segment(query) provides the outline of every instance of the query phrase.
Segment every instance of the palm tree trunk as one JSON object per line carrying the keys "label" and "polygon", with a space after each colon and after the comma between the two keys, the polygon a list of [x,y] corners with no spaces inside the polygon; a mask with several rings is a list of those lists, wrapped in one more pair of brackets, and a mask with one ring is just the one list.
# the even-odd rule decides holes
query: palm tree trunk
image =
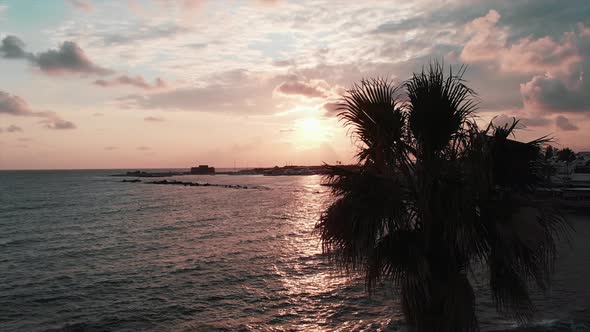
{"label": "palm tree trunk", "polygon": [[434,272],[433,276],[426,280],[411,282],[412,278],[402,286],[402,303],[405,316],[408,320],[408,332],[428,332],[432,331],[447,332],[475,332],[479,331],[475,310],[475,297],[471,286],[465,274],[457,272],[447,276],[444,271]]}

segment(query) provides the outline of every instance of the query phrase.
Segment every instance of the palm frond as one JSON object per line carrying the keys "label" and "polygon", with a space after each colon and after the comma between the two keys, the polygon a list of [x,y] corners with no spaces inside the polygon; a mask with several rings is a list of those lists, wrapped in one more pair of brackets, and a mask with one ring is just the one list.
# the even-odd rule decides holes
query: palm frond
{"label": "palm frond", "polygon": [[391,280],[395,286],[401,286],[402,279],[409,273],[416,275],[420,275],[425,278],[425,270],[423,263],[426,259],[423,247],[419,245],[422,234],[420,229],[399,229],[392,230],[377,241],[373,254],[369,257],[366,274],[366,280],[369,291],[373,291],[378,284],[383,280]]}
{"label": "palm frond", "polygon": [[463,77],[466,67],[461,67],[456,74],[449,67],[449,74],[445,76],[443,65],[438,63],[432,63],[428,69],[416,74],[404,84],[407,91],[408,101],[406,106],[408,110],[409,126],[413,136],[424,153],[431,154],[438,152],[448,145],[456,133],[460,132],[467,122],[472,122],[471,116],[477,107],[478,103],[475,92],[465,84]]}
{"label": "palm frond", "polygon": [[362,269],[379,241],[382,237],[396,229],[407,226],[410,222],[407,218],[411,215],[408,211],[411,207],[402,182],[394,176],[383,175],[366,168],[354,169],[348,167],[334,166],[328,168],[325,185],[329,186],[337,199],[330,205],[322,215],[316,229],[321,237],[325,252],[333,254],[341,267],[352,270]]}
{"label": "palm frond", "polygon": [[373,163],[382,168],[387,165],[393,165],[398,158],[403,158],[403,138],[406,119],[400,108],[398,92],[399,88],[389,81],[382,79],[374,79],[370,80],[363,80],[354,86],[343,98],[340,104],[339,118],[343,121],[345,126],[351,128],[353,136],[363,143],[365,147],[359,151],[358,157],[360,161]]}

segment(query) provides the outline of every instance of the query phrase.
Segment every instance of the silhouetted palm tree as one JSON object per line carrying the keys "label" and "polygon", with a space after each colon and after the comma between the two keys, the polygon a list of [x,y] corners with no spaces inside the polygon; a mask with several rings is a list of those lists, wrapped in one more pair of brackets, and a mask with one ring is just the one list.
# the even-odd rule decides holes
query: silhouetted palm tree
{"label": "silhouetted palm tree", "polygon": [[557,152],[557,156],[558,160],[567,162],[566,163],[566,173],[568,177],[570,175],[569,168],[571,162],[576,160],[576,155],[574,151],[567,147]]}
{"label": "silhouetted palm tree", "polygon": [[543,184],[544,175],[536,160],[541,160],[540,145],[546,142],[545,137],[525,144],[508,139],[519,122],[499,127],[490,124],[485,130],[478,129],[473,114],[477,105],[475,93],[465,85],[462,77],[464,69],[444,75],[442,65],[434,64],[398,87],[383,79],[364,80],[349,90],[342,100],[340,117],[360,144],[356,167],[328,166],[327,182],[334,195],[334,200],[323,214],[316,228],[321,237],[324,249],[349,273],[364,273],[370,292],[379,282],[390,281],[400,288],[403,311],[411,331],[478,331],[474,293],[467,274],[482,265],[489,270],[489,283],[498,311],[523,321],[530,320],[534,308],[529,295],[529,283],[534,282],[541,290],[548,287],[556,253],[555,235],[566,229],[564,221],[546,205],[540,206],[531,198],[534,188]]}

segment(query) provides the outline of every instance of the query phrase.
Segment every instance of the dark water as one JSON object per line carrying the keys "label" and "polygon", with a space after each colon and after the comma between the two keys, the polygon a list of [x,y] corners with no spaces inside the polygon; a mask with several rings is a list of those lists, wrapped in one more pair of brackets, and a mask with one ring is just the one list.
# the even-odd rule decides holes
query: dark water
{"label": "dark water", "polygon": [[[368,298],[362,280],[345,278],[337,273],[322,255],[317,237],[312,234],[313,227],[328,196],[318,177],[204,176],[185,176],[181,180],[253,186],[257,189],[233,189],[214,187],[191,187],[120,183],[120,179],[106,176],[114,171],[0,171],[0,331],[198,331],[221,330],[233,331],[302,330],[398,330],[403,327],[395,290],[385,290]],[[569,219],[577,229],[572,247],[562,253],[554,288],[549,294],[536,296],[539,312],[534,331],[590,331],[590,219],[573,214]],[[515,329],[514,323],[495,314],[484,280],[477,280],[479,320],[485,330]]]}

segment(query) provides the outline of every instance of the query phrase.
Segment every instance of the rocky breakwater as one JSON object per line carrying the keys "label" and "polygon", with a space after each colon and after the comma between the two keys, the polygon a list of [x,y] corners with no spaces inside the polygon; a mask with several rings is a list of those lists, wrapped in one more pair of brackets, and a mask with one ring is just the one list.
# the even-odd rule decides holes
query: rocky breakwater
{"label": "rocky breakwater", "polygon": [[[147,184],[166,185],[175,185],[195,187],[218,187],[234,189],[270,189],[262,186],[252,186],[228,184],[217,184],[207,183],[189,182],[174,180],[160,180],[158,181],[153,181],[143,182],[143,183]],[[140,179],[127,180],[129,179],[125,179],[120,182],[135,183],[142,183]]]}

